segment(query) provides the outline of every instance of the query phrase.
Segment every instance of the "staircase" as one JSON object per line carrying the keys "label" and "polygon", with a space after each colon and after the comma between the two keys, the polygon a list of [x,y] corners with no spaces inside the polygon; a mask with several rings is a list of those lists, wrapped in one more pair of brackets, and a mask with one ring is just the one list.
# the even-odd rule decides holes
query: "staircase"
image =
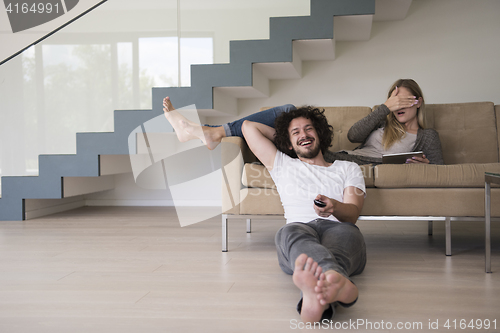
{"label": "staircase", "polygon": [[203,116],[237,115],[237,99],[242,98],[260,98],[269,96],[269,81],[277,79],[296,79],[302,76],[301,69],[302,61],[335,59],[335,41],[346,40],[367,40],[370,36],[370,31],[375,12],[383,19],[404,19],[412,0],[311,0],[310,16],[270,18],[270,39],[264,40],[231,41],[230,46],[230,64],[193,65],[191,69],[191,87],[166,88],[153,88],[153,99],[152,110],[115,111],[114,116],[115,131],[110,133],[77,133],[77,150],[75,155],[39,155],[39,176],[5,176],[1,178],[0,220],[26,220],[26,202],[30,199],[62,199],[77,195],[110,189],[114,188],[112,172],[105,171],[112,165],[123,165],[123,158],[128,158],[129,150],[128,136],[146,121],[163,114],[162,100],[166,96],[170,96],[176,108],[194,104]]}

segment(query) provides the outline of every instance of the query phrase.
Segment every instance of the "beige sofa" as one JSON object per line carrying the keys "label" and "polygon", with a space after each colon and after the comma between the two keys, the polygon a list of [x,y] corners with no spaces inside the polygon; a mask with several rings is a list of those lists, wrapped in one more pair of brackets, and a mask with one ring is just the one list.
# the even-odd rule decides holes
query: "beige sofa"
{"label": "beige sofa", "polygon": [[[441,140],[445,165],[394,165],[362,166],[367,188],[367,196],[359,219],[372,220],[382,219],[401,220],[429,220],[429,234],[432,234],[432,221],[444,220],[446,227],[446,254],[451,256],[451,220],[484,220],[485,205],[484,172],[500,172],[499,153],[500,131],[500,105],[495,106],[490,102],[473,103],[431,104],[425,107],[426,126],[437,130]],[[283,218],[283,209],[273,181],[265,168],[258,161],[249,149],[244,140],[238,137],[231,137],[223,139],[222,158],[224,177],[222,187],[223,206],[222,206],[223,252],[228,250],[227,228],[229,219],[247,219],[247,232],[250,232],[251,219],[268,219]],[[347,138],[347,131],[355,122],[370,113],[372,109],[368,107],[325,107],[325,113],[334,130],[332,151],[336,151],[353,149],[357,144],[350,143]],[[492,188],[491,194],[492,202],[500,202],[500,188]],[[492,216],[500,217],[500,205],[492,204]]]}

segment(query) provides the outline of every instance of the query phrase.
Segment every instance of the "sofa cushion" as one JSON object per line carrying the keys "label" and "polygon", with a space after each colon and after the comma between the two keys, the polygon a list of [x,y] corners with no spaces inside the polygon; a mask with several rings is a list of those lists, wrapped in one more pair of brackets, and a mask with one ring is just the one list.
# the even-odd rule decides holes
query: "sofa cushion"
{"label": "sofa cushion", "polygon": [[360,165],[361,170],[363,174],[365,183],[365,187],[374,187],[374,169],[372,164],[368,164],[366,165]]}
{"label": "sofa cushion", "polygon": [[[254,188],[261,188],[276,189],[276,186],[270,175],[268,170],[262,164],[252,163],[246,163],[243,169],[242,180],[242,184],[247,187]],[[374,187],[373,172],[373,168],[371,164],[359,166],[363,173],[366,187]]]}
{"label": "sofa cushion", "polygon": [[352,150],[357,147],[360,143],[352,143],[347,139],[347,134],[352,125],[370,114],[372,108],[366,107],[325,107],[325,115],[330,125],[333,125],[333,137],[332,146],[328,149],[334,152],[344,150]]}
{"label": "sofa cushion", "polygon": [[432,104],[425,105],[425,111],[426,126],[430,128],[434,128],[439,134],[442,146],[443,156],[445,164],[474,163],[492,163],[499,162],[498,141],[497,127],[494,106],[492,102],[478,102],[474,103]]}
{"label": "sofa cushion", "polygon": [[[406,188],[390,189],[368,188],[367,194],[361,214],[365,216],[434,216],[441,217],[445,216],[458,217],[469,216],[480,217],[484,217],[484,187],[482,188]],[[500,188],[493,188],[491,191],[491,198],[492,202],[500,202]],[[491,204],[492,216],[500,216],[500,205]],[[477,228],[485,228],[481,224],[477,224]]]}
{"label": "sofa cushion", "polygon": [[374,181],[375,187],[380,188],[445,188],[478,187],[484,188],[484,172],[500,172],[500,163],[492,163],[490,164],[471,164],[449,165],[434,165],[412,164],[395,165],[391,164],[379,165],[374,168]]}
{"label": "sofa cushion", "polygon": [[276,186],[269,172],[266,167],[261,164],[255,163],[246,163],[243,169],[242,180],[242,184],[247,187],[254,188],[263,188],[276,189]]}

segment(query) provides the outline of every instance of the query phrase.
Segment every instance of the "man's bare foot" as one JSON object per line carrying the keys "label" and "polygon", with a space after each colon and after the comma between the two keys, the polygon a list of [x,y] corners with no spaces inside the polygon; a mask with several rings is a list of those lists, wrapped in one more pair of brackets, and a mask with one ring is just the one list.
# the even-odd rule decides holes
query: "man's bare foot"
{"label": "man's bare foot", "polygon": [[341,274],[333,270],[329,270],[321,274],[314,291],[317,293],[317,298],[322,305],[329,304],[338,301],[347,304],[354,302],[358,296],[358,289],[352,282]]}
{"label": "man's bare foot", "polygon": [[199,139],[211,150],[215,149],[225,135],[224,127],[212,127],[202,126],[191,121],[186,118],[178,112],[176,111],[171,102],[169,96],[163,99],[163,109],[165,116],[172,126],[173,127],[180,142],[184,142],[195,139]]}
{"label": "man's bare foot", "polygon": [[293,275],[293,282],[302,292],[302,299],[301,318],[303,322],[316,322],[320,321],[323,313],[328,307],[328,304],[320,304],[318,293],[314,290],[317,286],[318,280],[322,272],[322,268],[311,258],[308,258],[306,254],[302,254],[295,260],[295,267]]}

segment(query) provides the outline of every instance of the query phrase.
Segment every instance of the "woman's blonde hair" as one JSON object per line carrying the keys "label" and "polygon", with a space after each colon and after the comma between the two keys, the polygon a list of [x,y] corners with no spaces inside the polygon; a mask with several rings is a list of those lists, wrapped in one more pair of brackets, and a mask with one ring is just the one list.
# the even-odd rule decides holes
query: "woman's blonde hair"
{"label": "woman's blonde hair", "polygon": [[[385,150],[389,148],[396,142],[402,139],[406,134],[406,130],[404,125],[397,120],[393,112],[390,112],[387,117],[382,140],[383,145]],[[393,84],[388,93],[388,99],[396,88],[396,87],[401,88],[402,87],[407,89],[418,99],[422,98],[421,104],[419,108],[417,108],[417,117],[419,128],[425,128],[425,122],[423,109],[425,105],[423,95],[421,90],[418,84],[414,80],[410,79],[399,79]]]}

